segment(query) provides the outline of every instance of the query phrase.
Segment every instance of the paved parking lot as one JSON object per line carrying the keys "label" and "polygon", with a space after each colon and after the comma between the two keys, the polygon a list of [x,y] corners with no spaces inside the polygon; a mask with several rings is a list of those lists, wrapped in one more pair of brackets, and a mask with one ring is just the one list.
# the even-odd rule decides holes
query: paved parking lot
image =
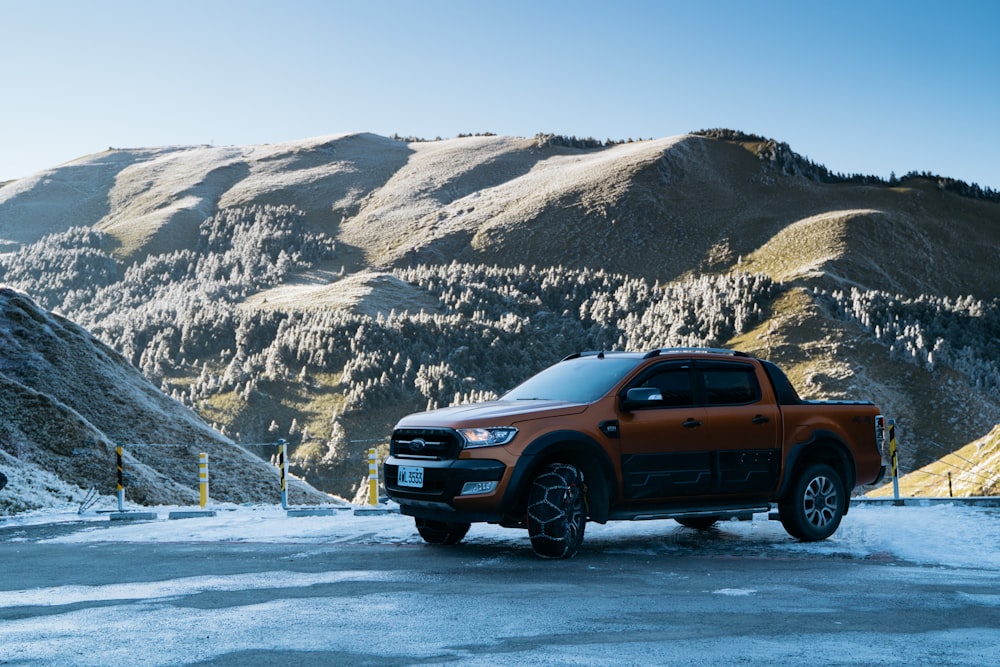
{"label": "paved parking lot", "polygon": [[240,539],[225,531],[242,519],[217,518],[211,531],[194,520],[119,527],[92,521],[0,528],[0,663],[80,665],[451,664],[705,664],[982,665],[995,664],[1000,631],[1000,568],[910,563],[891,551],[845,550],[846,542],[800,549],[773,521],[726,525],[702,534],[667,521],[590,527],[585,548],[571,561],[538,560],[519,531],[474,526],[466,543],[448,548],[424,546],[413,534],[406,517],[286,519],[271,515],[246,519],[259,533]]}

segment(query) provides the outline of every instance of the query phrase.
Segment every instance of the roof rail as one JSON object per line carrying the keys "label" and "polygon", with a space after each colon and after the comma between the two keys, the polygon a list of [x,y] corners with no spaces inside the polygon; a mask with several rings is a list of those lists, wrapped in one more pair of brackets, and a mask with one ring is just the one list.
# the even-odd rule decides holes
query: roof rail
{"label": "roof rail", "polygon": [[599,358],[603,358],[608,351],[602,350],[599,351],[595,350],[586,351],[576,352],[565,357],[560,361],[565,361],[582,357],[591,356],[595,356]]}
{"label": "roof rail", "polygon": [[710,354],[724,354],[737,357],[743,357],[750,358],[749,354],[739,351],[720,348],[690,347],[674,347],[672,348],[663,348],[651,350],[645,354],[644,358],[650,358],[667,353],[687,353]]}

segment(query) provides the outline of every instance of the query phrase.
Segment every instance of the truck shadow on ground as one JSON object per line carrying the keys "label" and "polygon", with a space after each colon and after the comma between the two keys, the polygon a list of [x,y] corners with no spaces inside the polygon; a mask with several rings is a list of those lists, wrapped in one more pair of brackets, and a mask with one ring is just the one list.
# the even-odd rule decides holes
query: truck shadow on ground
{"label": "truck shadow on ground", "polygon": [[[615,524],[588,525],[584,542],[574,560],[608,557],[698,557],[738,559],[799,560],[837,559],[886,562],[895,560],[887,554],[862,554],[838,544],[835,536],[825,541],[806,543],[789,536],[777,522],[726,522],[705,530],[686,528],[669,521],[653,522],[639,534],[618,529]],[[535,556],[526,531],[509,530],[509,536],[477,535],[475,525],[461,544],[443,547],[423,544],[417,535],[407,543],[450,556],[526,561],[550,562]]]}

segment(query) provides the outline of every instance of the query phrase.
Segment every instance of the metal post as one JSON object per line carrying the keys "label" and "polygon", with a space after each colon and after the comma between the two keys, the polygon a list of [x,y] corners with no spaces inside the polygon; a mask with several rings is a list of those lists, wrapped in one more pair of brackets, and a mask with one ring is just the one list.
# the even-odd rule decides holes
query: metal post
{"label": "metal post", "polygon": [[897,453],[895,429],[895,419],[887,420],[888,426],[891,469],[893,482],[894,500],[894,505],[902,505],[899,492],[898,460]]}
{"label": "metal post", "polygon": [[207,504],[209,493],[208,453],[200,453],[199,458],[199,478],[200,500],[200,507],[205,508]]}
{"label": "metal post", "polygon": [[282,439],[278,441],[279,450],[278,455],[278,463],[280,479],[281,497],[281,508],[287,510],[288,508],[287,485],[287,445],[286,440]]}
{"label": "metal post", "polygon": [[373,448],[368,450],[369,470],[369,505],[374,506],[378,505],[378,476],[377,453],[377,449]]}
{"label": "metal post", "polygon": [[118,509],[119,513],[124,512],[124,486],[123,463],[123,454],[122,447],[119,443],[116,447],[117,483],[117,497]]}
{"label": "metal post", "polygon": [[948,474],[949,496],[950,497],[954,497],[953,495],[952,478],[952,474],[949,470]]}

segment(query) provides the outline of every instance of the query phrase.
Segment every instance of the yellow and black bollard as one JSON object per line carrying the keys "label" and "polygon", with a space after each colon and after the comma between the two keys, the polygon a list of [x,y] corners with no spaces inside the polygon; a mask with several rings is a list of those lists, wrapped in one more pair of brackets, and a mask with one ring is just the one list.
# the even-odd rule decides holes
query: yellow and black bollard
{"label": "yellow and black bollard", "polygon": [[287,510],[288,508],[287,482],[287,442],[282,439],[278,441],[279,452],[278,450],[278,463],[280,479],[281,499],[281,508]]}
{"label": "yellow and black bollard", "polygon": [[894,419],[887,420],[888,428],[890,459],[893,483],[894,499],[894,505],[900,506],[904,504],[900,498],[899,487],[899,473]]}
{"label": "yellow and black bollard", "polygon": [[116,496],[117,494],[118,512],[120,513],[124,512],[124,486],[123,463],[123,451],[122,447],[119,443],[116,447],[117,486]]}
{"label": "yellow and black bollard", "polygon": [[199,458],[199,480],[200,502],[200,506],[203,510],[206,507],[209,495],[208,453],[200,453]]}
{"label": "yellow and black bollard", "polygon": [[375,447],[368,450],[369,470],[369,505],[374,506],[378,505],[378,473],[377,450]]}

